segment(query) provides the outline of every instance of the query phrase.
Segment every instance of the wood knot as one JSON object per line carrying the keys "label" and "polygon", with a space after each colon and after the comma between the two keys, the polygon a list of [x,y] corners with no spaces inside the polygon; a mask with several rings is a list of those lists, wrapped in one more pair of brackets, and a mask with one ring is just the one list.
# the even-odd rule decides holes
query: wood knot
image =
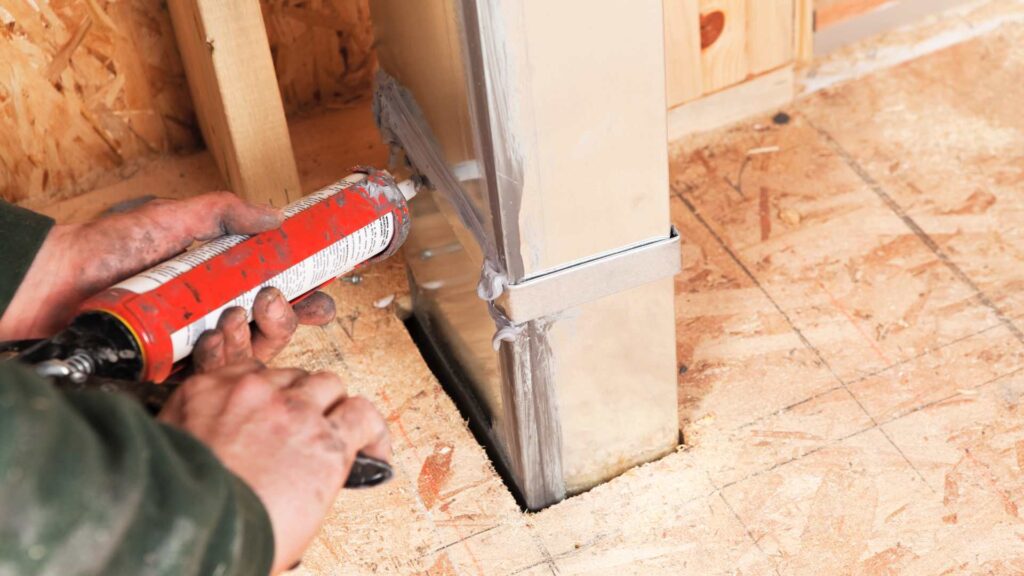
{"label": "wood knot", "polygon": [[724,29],[725,23],[725,15],[722,10],[700,15],[700,26],[701,48],[702,50],[706,49],[715,43],[721,35]]}

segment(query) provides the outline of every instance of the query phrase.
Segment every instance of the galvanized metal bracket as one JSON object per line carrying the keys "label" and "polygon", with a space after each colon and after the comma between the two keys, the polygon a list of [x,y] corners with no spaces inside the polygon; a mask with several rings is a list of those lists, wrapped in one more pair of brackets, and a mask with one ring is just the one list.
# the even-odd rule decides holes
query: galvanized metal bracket
{"label": "galvanized metal bracket", "polygon": [[520,324],[551,315],[664,278],[679,274],[681,267],[679,234],[673,225],[668,238],[647,243],[507,286],[496,302],[511,323]]}

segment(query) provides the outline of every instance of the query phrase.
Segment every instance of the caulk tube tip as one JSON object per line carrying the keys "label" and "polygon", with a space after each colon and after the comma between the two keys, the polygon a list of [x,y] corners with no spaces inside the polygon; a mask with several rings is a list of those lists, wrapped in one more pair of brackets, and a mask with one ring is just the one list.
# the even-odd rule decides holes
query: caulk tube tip
{"label": "caulk tube tip", "polygon": [[416,185],[411,179],[407,179],[398,183],[397,186],[399,190],[407,202],[417,195]]}

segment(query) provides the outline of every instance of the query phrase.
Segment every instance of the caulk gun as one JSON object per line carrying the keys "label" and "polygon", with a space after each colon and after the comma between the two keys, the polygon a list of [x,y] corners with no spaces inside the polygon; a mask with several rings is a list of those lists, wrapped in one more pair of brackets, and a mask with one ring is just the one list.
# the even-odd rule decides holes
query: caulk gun
{"label": "caulk gun", "polygon": [[[137,396],[151,409],[160,406],[173,388],[163,383],[191,352],[202,333],[215,327],[220,316],[228,307],[243,307],[251,317],[256,294],[267,285],[277,288],[293,303],[364,263],[380,260],[393,254],[406,239],[410,225],[407,202],[416,192],[411,180],[397,183],[388,172],[359,168],[350,176],[286,206],[281,228],[251,236],[233,234],[212,240],[122,282],[86,300],[69,326],[53,337],[24,346],[15,357],[65,388],[94,388],[125,391]],[[393,473],[388,463],[359,454],[345,487],[373,486],[388,480]]]}

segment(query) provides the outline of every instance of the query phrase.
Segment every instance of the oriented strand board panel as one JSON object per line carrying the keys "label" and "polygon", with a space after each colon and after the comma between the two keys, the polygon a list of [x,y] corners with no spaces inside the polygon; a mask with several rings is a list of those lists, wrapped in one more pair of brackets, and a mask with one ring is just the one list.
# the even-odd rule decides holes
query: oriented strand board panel
{"label": "oriented strand board panel", "polygon": [[747,0],[746,13],[747,28],[746,35],[748,66],[750,74],[760,74],[787,64],[794,60],[794,4],[796,0]]}
{"label": "oriented strand board panel", "polygon": [[282,102],[276,79],[265,28],[259,4],[250,0],[171,0],[168,4],[205,140],[231,189],[248,200],[281,207],[300,197],[300,187]]}
{"label": "oriented strand board panel", "polygon": [[[121,180],[162,155],[191,152],[202,145],[166,2],[155,0],[103,2],[77,0],[17,1],[0,2],[0,198],[39,207]],[[288,112],[331,101],[347,101],[367,91],[374,66],[373,41],[366,0],[261,0],[278,79]]]}
{"label": "oriented strand board panel", "polygon": [[158,0],[108,3],[54,0],[47,2],[8,1],[0,3],[0,198],[10,201],[38,200],[44,204],[114,181],[129,173],[140,158],[154,154],[194,148],[198,143],[198,133],[194,128],[188,90],[168,19]]}
{"label": "oriented strand board panel", "polygon": [[703,92],[701,64],[700,29],[700,0],[664,0],[664,4],[667,100],[670,108],[700,97]]}
{"label": "oriented strand board panel", "polygon": [[[385,166],[390,153],[382,142],[370,109],[370,99],[368,95],[347,105],[293,120],[289,127],[295,146],[298,170],[306,193],[319,189],[348,175],[352,167],[358,165]],[[96,217],[112,206],[130,205],[147,197],[182,198],[204,192],[224,189],[225,183],[210,152],[205,150],[189,154],[157,158],[143,166],[128,179],[95,189],[55,204],[30,207],[63,223],[79,223]]]}
{"label": "oriented strand board panel", "polygon": [[349,100],[367,91],[370,86],[376,63],[373,45],[374,39],[367,0],[260,0],[277,76],[286,110],[290,112],[337,100]]}
{"label": "oriented strand board panel", "polygon": [[705,95],[741,82],[748,76],[749,64],[747,53],[747,0],[700,0],[700,31],[702,54],[702,84]]}

